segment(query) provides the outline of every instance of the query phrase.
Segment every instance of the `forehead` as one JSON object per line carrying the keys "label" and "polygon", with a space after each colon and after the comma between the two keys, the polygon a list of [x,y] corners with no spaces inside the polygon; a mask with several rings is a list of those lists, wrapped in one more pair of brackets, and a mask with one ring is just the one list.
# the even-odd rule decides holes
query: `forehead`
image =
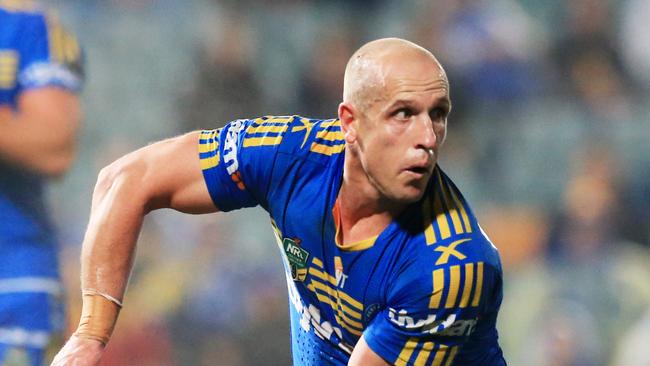
{"label": "forehead", "polygon": [[386,65],[384,76],[385,98],[389,101],[398,99],[423,98],[421,97],[440,99],[449,99],[449,83],[446,75],[443,69],[434,59],[426,57],[417,57],[419,58],[408,59]]}

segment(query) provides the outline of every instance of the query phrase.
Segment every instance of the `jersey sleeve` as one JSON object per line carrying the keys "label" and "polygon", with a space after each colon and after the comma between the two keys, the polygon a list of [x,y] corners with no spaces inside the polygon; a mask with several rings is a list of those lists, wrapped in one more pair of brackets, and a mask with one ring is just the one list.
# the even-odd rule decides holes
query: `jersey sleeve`
{"label": "jersey sleeve", "polygon": [[283,135],[287,128],[288,121],[263,117],[254,120],[240,119],[227,124],[224,128],[201,131],[198,148],[201,167],[207,187],[213,201],[218,209],[224,212],[246,207],[252,207],[259,204],[267,208],[267,198],[271,181],[271,174]]}
{"label": "jersey sleeve", "polygon": [[81,89],[84,77],[83,62],[83,54],[75,36],[65,30],[53,16],[39,15],[24,16],[21,29],[18,35],[17,45],[20,55],[20,60],[18,74],[18,83],[21,90],[26,90],[50,86],[62,88],[76,93]]}
{"label": "jersey sleeve", "polygon": [[434,260],[430,264],[415,260],[399,273],[387,294],[387,307],[376,316],[363,333],[364,338],[372,350],[389,363],[397,365],[451,365],[455,359],[460,358],[475,360],[467,365],[503,365],[501,351],[498,345],[495,324],[496,316],[501,300],[501,268],[483,260],[473,260],[469,255],[459,261],[448,247],[447,263],[436,265]]}

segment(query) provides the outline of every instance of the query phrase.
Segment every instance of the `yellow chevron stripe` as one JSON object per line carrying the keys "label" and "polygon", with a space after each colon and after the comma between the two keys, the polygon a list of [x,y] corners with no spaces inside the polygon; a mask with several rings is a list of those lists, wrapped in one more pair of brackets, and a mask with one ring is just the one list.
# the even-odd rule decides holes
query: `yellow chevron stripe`
{"label": "yellow chevron stripe", "polygon": [[418,343],[416,338],[410,338],[402,349],[398,357],[394,362],[395,366],[406,366],[410,360],[412,354]]}
{"label": "yellow chevron stripe", "polygon": [[460,269],[459,265],[455,265],[450,267],[450,277],[449,292],[446,299],[445,308],[453,308],[455,304],[460,284]]}
{"label": "yellow chevron stripe", "polygon": [[448,347],[447,345],[440,345],[438,350],[436,352],[434,359],[432,363],[432,366],[439,366],[441,365],[447,351]]}
{"label": "yellow chevron stripe", "polygon": [[442,240],[449,238],[451,235],[449,224],[445,213],[442,207],[442,201],[443,197],[442,192],[439,191],[435,197],[434,202],[434,212],[436,216],[436,222],[438,226]]}
{"label": "yellow chevron stripe", "polygon": [[458,348],[458,346],[451,347],[451,349],[450,354],[445,364],[445,366],[450,366],[452,363],[456,355]]}
{"label": "yellow chevron stripe", "polygon": [[[327,293],[330,297],[330,298],[335,304],[340,305],[341,309],[343,310],[351,316],[357,319],[357,320],[361,320],[361,313],[348,307],[340,302],[339,299],[340,292],[316,280],[312,279],[310,284],[313,286],[314,290],[318,289]],[[352,320],[350,321],[356,324],[350,323],[358,328],[362,328],[362,324]]]}
{"label": "yellow chevron stripe", "polygon": [[439,308],[444,288],[444,269],[440,268],[433,271],[432,276],[433,287],[433,291],[430,299],[429,308],[435,309]]}
{"label": "yellow chevron stripe", "polygon": [[453,190],[450,191],[451,195],[456,205],[459,209],[461,214],[462,219],[464,223],[466,230],[467,233],[471,233],[472,231],[468,215],[463,205],[460,201],[456,194]]}
{"label": "yellow chevron stripe", "polygon": [[330,156],[339,153],[345,149],[345,144],[342,144],[331,146],[320,144],[313,142],[310,148],[310,151]]}
{"label": "yellow chevron stripe", "polygon": [[425,365],[434,346],[434,342],[425,342],[422,347],[418,354],[418,355],[414,363],[414,365],[418,366]]}
{"label": "yellow chevron stripe", "polygon": [[342,326],[350,332],[356,335],[361,335],[363,327],[360,323],[349,318],[349,315],[345,312],[344,308],[349,310],[350,309],[341,304],[336,302],[328,296],[317,292],[315,286],[313,286],[319,282],[312,280],[311,283],[306,287],[315,294],[318,300],[322,303],[330,306],[334,310],[334,314],[338,324]]}
{"label": "yellow chevron stripe", "polygon": [[313,257],[312,262],[315,265],[321,268],[323,268],[323,262],[319,259],[315,257]]}
{"label": "yellow chevron stripe", "polygon": [[283,135],[277,135],[279,136],[251,137],[245,138],[243,145],[244,147],[259,146],[271,146],[276,145],[281,143]]}
{"label": "yellow chevron stripe", "polygon": [[354,299],[347,294],[339,290],[338,292],[341,299],[345,300],[347,303],[353,306],[361,311],[363,311],[364,307],[364,305],[360,302]]}
{"label": "yellow chevron stripe", "polygon": [[483,280],[484,264],[483,262],[478,262],[477,273],[476,290],[473,298],[472,305],[474,307],[478,306],[480,300],[482,289]]}
{"label": "yellow chevron stripe", "polygon": [[472,288],[473,279],[474,275],[474,263],[465,263],[465,279],[464,284],[463,291],[459,307],[464,309],[469,303],[469,299]]}
{"label": "yellow chevron stripe", "polygon": [[439,170],[438,172],[438,176],[440,184],[443,190],[444,194],[443,193],[445,203],[448,209],[449,214],[452,220],[456,235],[457,234],[462,234],[464,231],[460,221],[460,217],[459,216],[456,208],[452,207],[452,199],[449,192],[450,187],[447,186],[442,179]]}
{"label": "yellow chevron stripe", "polygon": [[319,270],[313,267],[310,267],[309,272],[312,275],[326,282],[328,282],[334,286],[337,286],[337,282],[336,278],[323,271],[319,271]]}
{"label": "yellow chevron stripe", "polygon": [[423,212],[424,224],[426,227],[424,232],[427,245],[431,245],[436,243],[436,238],[433,226],[431,211],[431,201],[430,196],[427,196],[423,203],[422,210]]}

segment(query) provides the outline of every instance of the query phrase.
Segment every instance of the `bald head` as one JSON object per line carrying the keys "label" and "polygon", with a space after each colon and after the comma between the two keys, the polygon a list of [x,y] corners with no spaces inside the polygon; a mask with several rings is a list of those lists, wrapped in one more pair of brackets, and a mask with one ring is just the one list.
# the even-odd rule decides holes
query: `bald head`
{"label": "bald head", "polygon": [[444,70],[436,58],[426,49],[412,42],[397,38],[385,38],[366,43],[353,54],[346,67],[344,79],[343,101],[354,105],[363,112],[375,102],[383,100],[386,96],[383,92],[389,80],[400,68],[409,67],[410,62],[423,62],[438,69],[442,77],[446,78]]}

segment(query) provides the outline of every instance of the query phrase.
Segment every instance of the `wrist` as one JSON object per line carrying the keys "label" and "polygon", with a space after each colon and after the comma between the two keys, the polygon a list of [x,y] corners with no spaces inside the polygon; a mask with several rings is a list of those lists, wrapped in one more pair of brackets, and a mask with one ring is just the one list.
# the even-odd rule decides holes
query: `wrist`
{"label": "wrist", "polygon": [[94,290],[83,290],[83,299],[82,312],[78,328],[73,335],[80,338],[95,340],[100,342],[105,346],[108,342],[112,334],[122,303],[118,300],[111,296]]}

